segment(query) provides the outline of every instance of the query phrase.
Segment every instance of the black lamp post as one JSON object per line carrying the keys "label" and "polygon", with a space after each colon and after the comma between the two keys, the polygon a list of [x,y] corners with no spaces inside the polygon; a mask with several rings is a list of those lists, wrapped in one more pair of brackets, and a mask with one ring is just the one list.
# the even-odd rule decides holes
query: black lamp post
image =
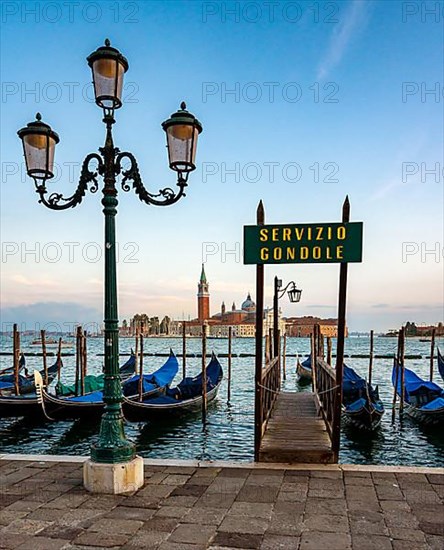
{"label": "black lamp post", "polygon": [[289,282],[283,290],[280,290],[282,286],[282,280],[276,276],[274,279],[273,312],[273,343],[274,353],[276,357],[279,343],[278,316],[278,303],[279,299],[283,297],[288,288],[287,294],[291,303],[296,303],[300,301],[302,290],[298,289],[293,281]]}
{"label": "black lamp post", "polygon": [[[200,122],[187,110],[184,101],[178,111],[162,124],[167,137],[167,144],[170,168],[177,173],[177,191],[167,187],[154,194],[148,191],[143,184],[135,157],[129,152],[122,152],[114,146],[112,134],[115,110],[122,106],[123,77],[128,68],[128,60],[106,40],[104,46],[100,47],[86,59],[92,70],[96,104],[103,109],[106,137],[104,147],[99,148],[99,153],[89,153],[83,162],[78,186],[73,195],[67,198],[56,192],[47,195],[46,182],[53,177],[55,145],[59,142],[59,138],[49,125],[42,122],[39,112],[35,120],[17,132],[23,143],[28,176],[33,178],[40,203],[53,210],[63,210],[74,207],[81,203],[88,189],[93,193],[98,192],[98,177],[103,177],[102,202],[105,220],[104,343],[104,370],[105,376],[103,396],[106,408],[102,418],[98,443],[91,446],[91,458],[93,462],[113,464],[131,461],[135,456],[135,446],[127,440],[124,433],[122,411],[122,392],[119,371],[118,315],[116,273],[115,220],[118,202],[117,197],[116,177],[121,176],[121,187],[123,191],[130,191],[129,181],[140,200],[148,204],[163,206],[172,205],[184,196],[189,173],[195,169],[195,159],[198,136],[202,130]],[[129,168],[125,169],[122,165],[123,158],[129,160]]]}

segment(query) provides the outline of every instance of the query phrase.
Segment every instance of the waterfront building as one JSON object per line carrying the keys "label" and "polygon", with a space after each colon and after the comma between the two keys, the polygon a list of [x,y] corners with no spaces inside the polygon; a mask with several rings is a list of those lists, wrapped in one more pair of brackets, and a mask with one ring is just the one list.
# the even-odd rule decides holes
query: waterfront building
{"label": "waterfront building", "polygon": [[[194,337],[201,337],[203,324],[205,324],[207,336],[224,338],[228,336],[231,326],[233,337],[255,337],[256,305],[249,292],[239,308],[234,301],[230,308],[226,307],[225,300],[221,303],[219,311],[211,316],[210,287],[203,263],[197,287],[197,317],[191,320],[172,320],[166,316],[160,323],[158,317],[150,317],[146,314],[135,314],[128,325],[121,328],[121,334],[133,336],[143,331],[144,336],[166,335],[179,337],[183,332],[183,323],[186,323],[186,335]],[[300,337],[309,337],[313,331],[314,324],[319,324],[323,336],[337,337],[337,319],[323,319],[316,317],[299,317],[283,318],[279,309],[278,314],[279,334]],[[263,320],[263,333],[268,335],[273,326],[273,308],[265,308]],[[348,337],[348,329],[345,333]]]}
{"label": "waterfront building", "polygon": [[[318,317],[308,316],[302,317],[292,317],[285,320],[287,336],[302,337],[309,337],[313,332],[313,328],[316,323],[320,325],[321,334],[326,337],[337,337],[337,319],[333,318],[323,319]],[[346,337],[348,337],[348,329],[346,326],[345,333]]]}

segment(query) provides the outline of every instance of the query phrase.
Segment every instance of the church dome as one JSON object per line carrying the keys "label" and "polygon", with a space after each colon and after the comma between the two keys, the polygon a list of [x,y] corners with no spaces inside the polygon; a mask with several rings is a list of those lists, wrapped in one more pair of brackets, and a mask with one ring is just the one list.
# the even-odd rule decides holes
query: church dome
{"label": "church dome", "polygon": [[255,311],[256,308],[256,304],[252,301],[250,293],[248,293],[246,300],[242,303],[241,308],[242,310],[247,311]]}

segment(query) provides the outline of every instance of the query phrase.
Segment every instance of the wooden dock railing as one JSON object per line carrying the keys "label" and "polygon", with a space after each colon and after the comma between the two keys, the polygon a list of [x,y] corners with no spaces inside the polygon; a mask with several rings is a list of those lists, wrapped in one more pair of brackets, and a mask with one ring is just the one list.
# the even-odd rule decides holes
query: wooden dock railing
{"label": "wooden dock railing", "polygon": [[315,362],[316,368],[316,373],[315,377],[316,383],[315,393],[317,397],[320,411],[325,422],[330,439],[332,439],[333,433],[333,423],[335,412],[335,404],[336,374],[334,369],[323,360],[318,357]]}
{"label": "wooden dock railing", "polygon": [[[312,338],[312,363],[315,367],[313,373],[313,391],[316,397],[318,407],[323,418],[332,444],[332,449],[335,456],[335,461],[337,462],[339,453],[342,392],[337,390],[342,387],[342,368],[338,378],[338,365],[334,368],[324,360],[325,355],[324,348],[324,339],[320,329],[320,324],[315,324]],[[328,357],[331,357],[331,348],[328,352]]]}
{"label": "wooden dock railing", "polygon": [[261,430],[261,437],[263,436],[275,402],[278,393],[280,389],[280,359],[278,355],[266,364],[266,365],[262,372],[260,388],[260,410],[259,419]]}

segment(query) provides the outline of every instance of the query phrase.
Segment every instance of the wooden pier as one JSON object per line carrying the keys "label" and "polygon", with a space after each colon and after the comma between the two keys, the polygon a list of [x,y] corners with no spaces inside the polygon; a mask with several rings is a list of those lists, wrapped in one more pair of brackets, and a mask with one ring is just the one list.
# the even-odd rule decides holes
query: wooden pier
{"label": "wooden pier", "polygon": [[[263,330],[264,308],[264,263],[277,263],[272,260],[266,261],[254,251],[261,247],[253,237],[259,233],[259,229],[265,225],[265,211],[261,200],[256,211],[256,233],[250,233],[250,243],[244,238],[244,252],[250,244],[252,253],[244,263],[256,263],[256,271],[255,379],[255,461],[290,463],[337,463],[339,456],[345,331],[346,323],[346,306],[348,262],[335,260],[340,266],[338,308],[338,321],[335,369],[328,363],[332,362],[331,344],[328,346],[327,363],[325,359],[324,339],[319,326],[314,324],[311,345],[312,393],[281,392],[281,350],[279,329],[277,319],[279,285],[275,276],[274,295],[274,327],[268,336]],[[347,196],[342,207],[342,224],[350,223],[350,204]],[[350,261],[361,261],[362,242],[354,251],[358,254]],[[265,335],[265,354],[262,346]]]}
{"label": "wooden pier", "polygon": [[280,392],[277,397],[263,437],[261,441],[259,452],[259,461],[264,462],[299,463],[334,463],[334,455],[325,422],[319,409],[315,394],[307,392]]}
{"label": "wooden pier", "polygon": [[265,368],[261,369],[256,387],[258,402],[255,416],[257,436],[255,450],[256,460],[262,462],[291,463],[311,463],[324,464],[338,462],[338,440],[335,431],[341,427],[336,418],[342,413],[338,406],[336,372],[324,359],[323,340],[319,325],[315,325],[312,340],[313,392],[281,392],[281,356],[278,349],[275,354],[267,339],[267,347]]}

